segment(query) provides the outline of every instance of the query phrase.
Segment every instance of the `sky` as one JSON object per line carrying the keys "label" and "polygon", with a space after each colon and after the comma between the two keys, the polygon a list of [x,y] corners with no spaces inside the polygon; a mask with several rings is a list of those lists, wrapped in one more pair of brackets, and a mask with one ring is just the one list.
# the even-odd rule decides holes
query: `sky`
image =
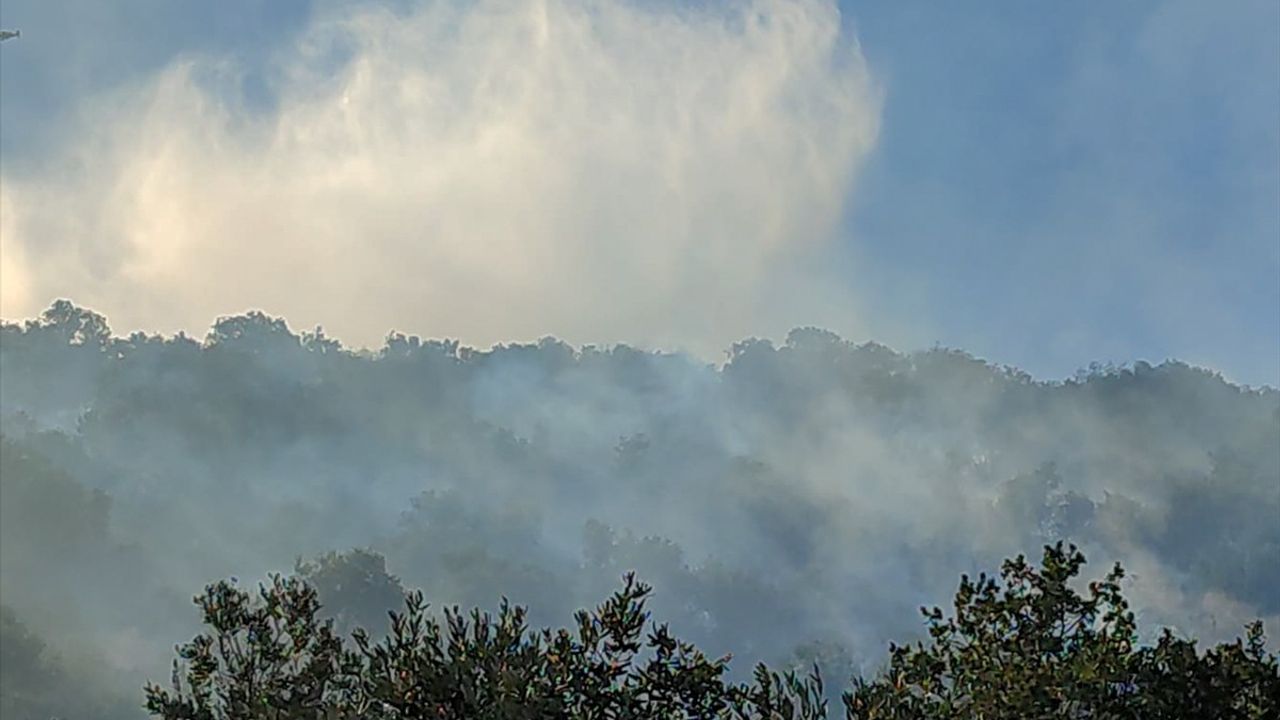
{"label": "sky", "polygon": [[390,328],[481,345],[553,334],[568,340],[686,349],[712,358],[744,336],[782,337],[794,325],[821,325],[856,341],[875,340],[906,350],[942,344],[1046,378],[1062,378],[1089,364],[1175,358],[1213,368],[1238,383],[1280,385],[1280,6],[1273,2],[989,3],[875,3],[781,0],[682,3],[609,0],[502,2],[231,0],[217,4],[160,0],[5,0],[0,25],[24,33],[0,47],[0,316],[30,317],[61,296],[106,313],[117,331],[202,332],[219,315],[260,308],[358,345],[376,345]]}

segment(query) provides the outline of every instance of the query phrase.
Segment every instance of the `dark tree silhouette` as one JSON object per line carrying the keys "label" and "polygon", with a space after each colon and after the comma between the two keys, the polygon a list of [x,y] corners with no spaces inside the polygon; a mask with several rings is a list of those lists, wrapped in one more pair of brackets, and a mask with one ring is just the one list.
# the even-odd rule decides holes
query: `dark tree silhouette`
{"label": "dark tree silhouette", "polygon": [[[377,643],[360,629],[346,645],[327,621],[320,621],[317,592],[297,578],[279,578],[260,589],[258,599],[226,582],[213,585],[197,600],[211,631],[180,647],[171,689],[146,688],[148,710],[165,720],[307,720],[421,718],[517,720],[547,718],[802,720],[828,716],[818,669],[804,678],[758,666],[750,683],[726,681],[728,658],[712,659],[651,620],[644,606],[651,589],[627,574],[622,587],[592,612],[580,611],[569,629],[530,631],[524,610],[503,601],[497,615],[446,609],[442,622],[430,614],[421,593],[409,592],[403,613],[392,613],[390,633]],[[937,608],[924,610],[930,629],[929,643],[892,647],[888,668],[872,679],[856,678],[843,699],[848,720],[943,718],[974,720],[1134,718],[1275,718],[1280,710],[1280,665],[1265,649],[1260,623],[1250,626],[1247,638],[1198,653],[1194,642],[1165,632],[1154,645],[1140,646],[1137,626],[1119,585],[1124,573],[1118,565],[1081,595],[1072,586],[1086,560],[1076,548],[1047,545],[1039,568],[1020,557],[1004,562],[1000,578],[962,578],[950,618]]]}
{"label": "dark tree silhouette", "polygon": [[1061,543],[1046,547],[1039,569],[1020,556],[1004,563],[1000,577],[962,578],[951,617],[936,608],[922,610],[929,626],[929,643],[892,647],[888,669],[872,680],[858,680],[844,698],[850,720],[925,718],[969,718],[989,720],[1020,720],[1030,718],[1235,718],[1259,720],[1280,714],[1280,672],[1275,655],[1266,652],[1261,623],[1249,625],[1247,639],[1222,645],[1199,655],[1194,641],[1177,638],[1167,629],[1153,646],[1139,646],[1138,627],[1120,588],[1123,570],[1118,564],[1102,580],[1091,582],[1083,596],[1071,586],[1086,561],[1082,553]]}
{"label": "dark tree silhouette", "polygon": [[530,631],[523,609],[503,602],[497,615],[446,609],[442,622],[431,616],[420,592],[409,593],[403,613],[392,614],[390,633],[377,643],[362,630],[355,631],[353,647],[344,645],[329,622],[317,619],[320,607],[315,590],[296,578],[276,577],[254,597],[228,583],[216,583],[197,599],[210,631],[179,648],[171,689],[147,686],[147,710],[166,720],[303,720],[428,718],[513,720],[531,718],[673,719],[722,717],[804,720],[826,715],[820,680],[758,668],[752,684],[730,684],[723,679],[728,658],[712,659],[672,635],[665,625],[651,625],[644,605],[651,589],[628,574],[621,589],[592,612],[579,612],[571,629]]}

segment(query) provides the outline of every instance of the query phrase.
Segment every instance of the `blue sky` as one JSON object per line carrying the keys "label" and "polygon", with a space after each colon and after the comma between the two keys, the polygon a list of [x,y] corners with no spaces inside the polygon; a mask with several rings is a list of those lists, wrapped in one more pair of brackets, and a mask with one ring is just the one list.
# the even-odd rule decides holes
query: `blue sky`
{"label": "blue sky", "polygon": [[871,66],[882,74],[888,93],[881,144],[856,194],[852,223],[877,265],[891,278],[900,272],[923,280],[929,300],[918,311],[937,317],[942,341],[1057,377],[1091,358],[1115,361],[1177,357],[1207,364],[1243,381],[1277,383],[1280,373],[1280,5],[1268,2],[1186,3],[880,3],[849,7]]}
{"label": "blue sky", "polygon": [[[1215,368],[1237,382],[1280,384],[1280,4],[1241,2],[1028,3],[841,3],[839,16],[847,38],[856,37],[879,100],[876,138],[858,158],[844,197],[836,246],[822,261],[837,267],[862,320],[838,330],[911,348],[939,343],[1057,379],[1092,361],[1119,363],[1173,357]],[[102,107],[91,102],[147,83],[188,56],[231,58],[239,70],[216,91],[233,94],[242,113],[273,113],[281,54],[319,17],[333,17],[334,9],[303,0],[229,0],[220,4],[157,0],[89,1],[5,0],[0,24],[23,29],[23,38],[5,43],[0,58],[0,167],[9,185],[57,186],[46,176],[49,159],[84,136]],[[42,251],[34,239],[22,238],[27,257]],[[415,2],[393,2],[395,12],[411,12]],[[434,335],[431,326],[408,329]]]}

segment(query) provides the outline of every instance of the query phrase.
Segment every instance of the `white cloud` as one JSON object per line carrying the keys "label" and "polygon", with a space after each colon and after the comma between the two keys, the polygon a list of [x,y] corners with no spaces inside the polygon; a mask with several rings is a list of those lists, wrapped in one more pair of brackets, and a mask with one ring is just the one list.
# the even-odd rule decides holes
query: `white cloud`
{"label": "white cloud", "polygon": [[22,246],[9,240],[14,237],[17,225],[14,215],[13,201],[4,184],[0,182],[0,312],[7,314],[10,308],[28,308],[31,304],[28,285],[28,274],[26,270],[25,254]]}
{"label": "white cloud", "polygon": [[[848,333],[861,327],[847,280],[828,269],[845,201],[860,161],[874,144],[880,104],[855,40],[842,36],[836,7],[817,0],[764,0],[727,9],[677,9],[638,1],[428,3],[404,15],[374,7],[319,17],[278,59],[278,105],[266,115],[234,100],[238,68],[228,59],[188,58],[142,86],[114,90],[86,104],[83,130],[43,177],[4,179],[4,316],[34,315],[55,296],[66,296],[107,314],[116,328],[202,331],[215,316],[258,306],[300,325],[320,323],[347,342],[377,343],[390,327],[481,344],[553,333],[577,342],[632,341],[710,350],[748,334],[777,333],[796,323],[822,323]],[[350,55],[334,70],[337,48]]]}

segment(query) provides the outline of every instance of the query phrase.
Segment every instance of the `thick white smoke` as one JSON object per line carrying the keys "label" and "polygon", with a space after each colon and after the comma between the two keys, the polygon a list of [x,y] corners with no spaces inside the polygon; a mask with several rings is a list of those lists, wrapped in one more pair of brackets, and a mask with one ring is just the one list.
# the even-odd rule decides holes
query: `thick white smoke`
{"label": "thick white smoke", "polygon": [[83,131],[47,174],[4,182],[4,317],[32,316],[60,295],[108,313],[117,328],[202,331],[213,316],[260,306],[302,324],[321,321],[347,342],[376,343],[391,326],[483,344],[550,334],[581,342],[618,341],[719,350],[738,338],[816,322],[854,334],[861,328],[849,281],[829,268],[845,199],[860,161],[875,142],[880,102],[855,40],[842,35],[837,8],[823,0],[771,0],[699,10],[609,0],[545,0],[538,2],[425,3],[404,14],[371,7],[321,15],[273,63],[276,101],[268,111],[245,103],[237,90],[243,69],[229,58],[186,58],[143,86],[112,90],[86,106]]}

